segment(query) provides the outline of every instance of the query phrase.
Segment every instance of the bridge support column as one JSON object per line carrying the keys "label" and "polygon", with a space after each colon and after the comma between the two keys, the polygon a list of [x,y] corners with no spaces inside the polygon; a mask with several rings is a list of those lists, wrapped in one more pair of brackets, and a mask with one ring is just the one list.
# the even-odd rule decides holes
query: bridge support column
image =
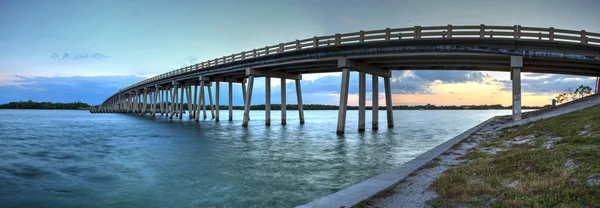
{"label": "bridge support column", "polygon": [[391,82],[390,77],[384,77],[384,86],[385,90],[386,104],[387,120],[388,128],[392,128],[394,127],[393,114],[393,108],[391,90]]}
{"label": "bridge support column", "polygon": [[286,80],[285,78],[281,78],[281,107],[280,105],[281,111],[281,123],[282,125],[286,125],[286,104]]}
{"label": "bridge support column", "polygon": [[271,78],[267,76],[266,78],[265,76],[265,125],[270,126],[271,124]]}
{"label": "bridge support column", "polygon": [[190,118],[195,120],[195,119],[197,116],[196,111],[197,113],[198,105],[198,84],[195,84],[194,87],[192,107],[193,115],[191,115],[192,117]]}
{"label": "bridge support column", "polygon": [[248,126],[250,109],[251,103],[252,94],[254,81],[254,75],[250,75],[248,84],[248,88],[246,97],[245,102],[243,124],[241,124],[245,127],[247,127]]}
{"label": "bridge support column", "polygon": [[134,108],[134,112],[132,113],[136,113],[138,112],[139,102],[139,93],[137,89],[135,92],[135,97]]}
{"label": "bridge support column", "polygon": [[186,93],[187,105],[188,106],[187,109],[189,119],[192,120],[193,118],[193,109],[192,90],[192,86],[190,85],[188,85],[186,89]]}
{"label": "bridge support column", "polygon": [[[202,95],[203,95],[201,99],[202,103],[201,103],[203,114],[203,119],[205,120],[207,118],[206,111],[206,92],[203,90],[206,88],[202,88]],[[207,83],[206,81],[205,84]]]}
{"label": "bridge support column", "polygon": [[185,91],[185,87],[184,85],[180,85],[180,91],[181,91],[178,95],[178,97],[181,96],[179,99],[179,119],[182,120],[183,115],[184,111],[183,108]]}
{"label": "bridge support column", "polygon": [[152,108],[151,113],[154,118],[155,117],[157,104],[158,92],[158,88],[159,87],[155,86],[155,89],[153,93],[152,94],[152,101],[151,110]]}
{"label": "bridge support column", "polygon": [[221,82],[217,81],[215,83],[215,116],[215,121],[219,121],[219,116],[220,104],[219,100],[220,96],[220,83]]}
{"label": "bridge support column", "polygon": [[200,89],[198,93],[199,93],[199,96],[197,101],[198,105],[196,111],[195,121],[199,121],[200,115],[200,109],[201,111],[200,105],[202,104],[202,100],[204,96],[204,87],[205,81],[201,80],[200,81]]}
{"label": "bridge support column", "polygon": [[247,94],[245,78],[244,80],[241,84],[242,89],[242,93],[244,104],[246,103]]}
{"label": "bridge support column", "polygon": [[345,125],[347,109],[348,93],[349,86],[350,70],[349,68],[343,68],[342,71],[341,85],[340,92],[339,108],[338,117],[337,134],[344,134],[345,130]]}
{"label": "bridge support column", "polygon": [[511,56],[511,74],[513,97],[512,107],[513,121],[517,121],[521,120],[521,79],[520,75],[521,69],[523,66],[523,57],[519,56]]}
{"label": "bridge support column", "polygon": [[232,95],[232,86],[233,88],[232,82],[228,82],[228,106],[229,116],[228,120],[231,121],[233,120],[233,114]]}
{"label": "bridge support column", "polygon": [[215,119],[215,115],[214,108],[215,108],[213,104],[213,99],[211,86],[208,86],[208,91],[209,101],[211,113],[211,118],[214,119]]}
{"label": "bridge support column", "polygon": [[365,131],[365,127],[366,107],[366,74],[363,72],[359,72],[359,114],[358,131],[361,132]]}
{"label": "bridge support column", "polygon": [[301,84],[299,79],[296,79],[295,82],[296,86],[297,102],[297,108],[298,108],[300,124],[304,124],[305,123],[303,110],[303,106],[301,88]]}
{"label": "bridge support column", "polygon": [[379,78],[378,76],[373,74],[372,77],[372,130],[378,130],[378,122],[379,118],[378,115],[379,111],[378,94],[378,82]]}
{"label": "bridge support column", "polygon": [[177,91],[178,87],[176,83],[174,83],[173,86],[171,94],[172,106],[170,112],[171,110],[171,113],[169,117],[172,119],[175,114],[177,111]]}

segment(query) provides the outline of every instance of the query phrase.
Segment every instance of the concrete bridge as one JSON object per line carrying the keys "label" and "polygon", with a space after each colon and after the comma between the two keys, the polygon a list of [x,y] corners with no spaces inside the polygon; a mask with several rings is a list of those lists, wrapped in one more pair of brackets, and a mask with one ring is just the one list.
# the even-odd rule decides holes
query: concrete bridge
{"label": "concrete bridge", "polygon": [[[394,127],[391,97],[391,70],[428,70],[437,69],[499,71],[511,72],[513,92],[513,120],[521,120],[521,87],[520,72],[528,72],[596,76],[600,76],[600,33],[549,28],[515,26],[491,26],[482,24],[473,26],[420,26],[357,32],[309,38],[268,46],[214,59],[165,73],[134,84],[111,95],[91,113],[130,113],[173,116],[182,119],[184,112],[188,111],[189,118],[198,121],[202,110],[206,119],[206,91],[208,94],[212,117],[218,122],[220,113],[212,108],[220,105],[219,99],[213,100],[212,89],[213,84],[218,98],[221,82],[228,83],[229,120],[232,120],[232,92],[234,83],[239,83],[244,96],[243,126],[247,126],[250,119],[250,108],[255,77],[265,77],[266,86],[271,86],[271,77],[281,78],[281,123],[286,125],[286,79],[295,79],[300,123],[304,123],[300,80],[305,73],[342,72],[337,133],[344,134],[350,72],[359,71],[359,131],[365,131],[366,73],[371,75],[373,97],[378,97],[378,81],[383,78],[387,113],[387,124],[389,128]],[[265,113],[265,125],[271,125],[270,87],[266,87]],[[372,129],[378,129],[378,110],[373,110]],[[374,109],[378,109],[379,103],[375,98],[372,103]]]}

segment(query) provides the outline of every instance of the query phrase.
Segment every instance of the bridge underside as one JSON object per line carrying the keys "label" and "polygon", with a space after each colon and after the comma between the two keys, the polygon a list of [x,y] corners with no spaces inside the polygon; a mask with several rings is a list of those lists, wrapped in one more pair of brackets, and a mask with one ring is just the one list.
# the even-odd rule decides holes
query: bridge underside
{"label": "bridge underside", "polygon": [[[359,71],[359,131],[364,130],[365,74],[373,75],[373,92],[377,93],[376,84],[380,77],[384,80],[388,127],[394,127],[391,109],[391,98],[390,79],[392,70],[468,70],[512,72],[513,88],[513,116],[517,121],[520,117],[521,96],[520,87],[520,72],[563,74],[591,76],[600,77],[600,47],[586,45],[529,40],[497,39],[492,40],[472,39],[427,39],[427,40],[393,41],[349,44],[342,46],[320,47],[270,55],[223,64],[201,70],[187,72],[171,77],[155,80],[125,89],[109,98],[98,111],[105,112],[129,112],[153,115],[157,113],[181,116],[186,107],[190,112],[190,119],[199,120],[200,108],[206,109],[204,87],[208,88],[210,107],[219,105],[219,99],[213,106],[210,86],[214,81],[215,93],[219,94],[219,82],[229,83],[229,109],[231,121],[232,83],[241,83],[245,106],[243,126],[247,125],[250,119],[250,110],[254,81],[255,77],[267,77],[265,85],[270,86],[270,77],[295,80],[301,121],[303,123],[302,101],[300,80],[302,74],[333,72],[342,72],[340,103],[337,133],[344,133],[350,71]],[[270,126],[270,88],[267,88],[265,103],[268,107],[265,120]],[[282,99],[282,124],[285,124],[285,95]],[[373,129],[377,129],[376,113],[372,113],[374,117]],[[218,111],[213,112],[213,118],[219,119]],[[281,91],[285,93],[285,86],[283,82]],[[184,107],[184,96],[187,102],[188,106]],[[379,104],[373,102],[374,108]]]}

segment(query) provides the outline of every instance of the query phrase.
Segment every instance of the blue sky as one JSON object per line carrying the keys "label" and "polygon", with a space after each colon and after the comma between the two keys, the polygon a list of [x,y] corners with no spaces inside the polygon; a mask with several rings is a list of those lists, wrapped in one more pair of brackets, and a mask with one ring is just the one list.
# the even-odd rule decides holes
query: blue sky
{"label": "blue sky", "polygon": [[[310,0],[270,1],[169,1],[63,0],[59,1],[35,0],[1,0],[0,5],[0,86],[0,103],[23,100],[67,102],[81,100],[97,105],[115,91],[143,79],[190,64],[276,43],[315,36],[363,30],[430,25],[462,24],[523,25],[593,31],[600,32],[600,11],[600,1],[460,1],[322,1]],[[394,104],[418,104],[430,101],[416,99],[412,102],[402,98],[441,93],[439,85],[450,84],[492,82],[499,86],[495,90],[501,92],[507,91],[503,86],[508,78],[506,73],[483,73],[464,71],[423,71],[405,72],[399,71],[394,73],[397,77],[393,84],[395,100]],[[303,82],[305,103],[337,104],[338,74],[306,75]],[[593,85],[593,79],[554,75],[532,75],[523,91],[548,98],[564,89],[582,84]],[[470,99],[458,99],[436,104],[465,104]],[[264,100],[260,93],[253,96],[258,103]],[[264,85],[259,85],[255,91],[264,93]],[[493,103],[507,103],[503,100],[487,100]],[[234,102],[241,105],[241,98]],[[273,101],[278,100],[278,96],[274,96]]]}

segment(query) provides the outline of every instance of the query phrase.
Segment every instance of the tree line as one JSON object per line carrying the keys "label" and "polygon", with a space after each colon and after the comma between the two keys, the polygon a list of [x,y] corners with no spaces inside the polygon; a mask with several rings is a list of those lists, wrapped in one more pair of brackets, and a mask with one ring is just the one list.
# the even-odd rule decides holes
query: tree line
{"label": "tree line", "polygon": [[30,100],[27,101],[11,102],[10,102],[6,104],[0,104],[0,109],[89,109],[90,105],[86,103],[80,102],[65,103],[51,102],[34,102]]}

